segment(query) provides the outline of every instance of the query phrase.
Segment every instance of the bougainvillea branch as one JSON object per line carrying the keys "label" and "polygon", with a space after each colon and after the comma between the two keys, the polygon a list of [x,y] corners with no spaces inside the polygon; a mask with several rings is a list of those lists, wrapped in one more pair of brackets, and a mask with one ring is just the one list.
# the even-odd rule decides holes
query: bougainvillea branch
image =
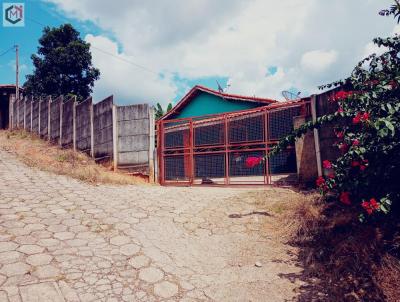
{"label": "bougainvillea branch", "polygon": [[[310,121],[305,123],[280,141],[267,156],[273,156],[291,146],[299,138],[312,129],[319,128],[327,123],[334,123],[341,126],[335,127],[336,145],[342,153],[333,163],[323,158],[324,175],[315,181],[322,194],[329,194],[336,197],[338,201],[345,207],[359,212],[360,220],[366,221],[383,219],[400,211],[400,39],[399,35],[387,38],[377,38],[372,41],[378,46],[385,48],[385,52],[380,55],[372,54],[358,63],[349,77],[320,87],[322,89],[339,87],[340,91],[331,98],[331,102],[337,102],[338,110],[334,113],[318,117],[315,122]],[[345,90],[340,87],[351,88]]]}

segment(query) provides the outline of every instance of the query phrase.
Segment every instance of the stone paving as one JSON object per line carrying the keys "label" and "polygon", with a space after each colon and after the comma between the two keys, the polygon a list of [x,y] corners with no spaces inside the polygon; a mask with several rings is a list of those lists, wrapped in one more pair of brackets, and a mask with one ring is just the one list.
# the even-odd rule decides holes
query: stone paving
{"label": "stone paving", "polygon": [[[185,188],[150,186],[126,186],[90,185],[62,176],[55,175],[27,167],[8,153],[0,150],[0,301],[31,302],[122,301],[282,301],[293,298],[295,289],[300,285],[279,276],[300,271],[287,256],[289,248],[276,242],[260,231],[264,217],[251,215],[238,219],[229,218],[229,214],[256,211],[256,204],[246,201],[246,189],[218,188]],[[274,257],[278,257],[283,261],[273,261]]]}

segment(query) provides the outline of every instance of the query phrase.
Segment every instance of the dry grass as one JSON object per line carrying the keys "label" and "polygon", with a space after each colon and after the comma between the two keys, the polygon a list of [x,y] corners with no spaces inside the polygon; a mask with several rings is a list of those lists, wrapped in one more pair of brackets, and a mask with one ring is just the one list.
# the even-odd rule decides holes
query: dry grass
{"label": "dry grass", "polygon": [[397,287],[397,281],[400,277],[400,258],[389,255],[394,242],[393,236],[389,239],[388,233],[392,233],[397,228],[393,226],[380,227],[373,225],[363,225],[359,223],[356,215],[350,212],[335,201],[326,201],[314,194],[309,194],[305,196],[298,195],[290,200],[282,203],[278,209],[283,238],[290,244],[298,248],[298,262],[305,269],[301,275],[288,277],[302,279],[307,285],[302,288],[300,292],[299,301],[400,301],[400,292]]}
{"label": "dry grass", "polygon": [[143,178],[127,175],[120,172],[116,172],[112,171],[111,165],[100,165],[95,163],[93,159],[87,156],[86,154],[68,149],[63,149],[40,139],[36,136],[24,131],[0,131],[0,148],[14,154],[23,162],[29,166],[42,170],[62,175],[67,175],[73,178],[92,184],[116,184],[120,185],[133,184],[145,184],[146,182]]}

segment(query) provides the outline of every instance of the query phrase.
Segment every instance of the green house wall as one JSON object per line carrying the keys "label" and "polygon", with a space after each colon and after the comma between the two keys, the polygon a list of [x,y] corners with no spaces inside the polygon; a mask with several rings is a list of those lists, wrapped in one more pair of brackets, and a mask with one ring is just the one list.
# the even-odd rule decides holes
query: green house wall
{"label": "green house wall", "polygon": [[265,104],[259,103],[248,102],[239,100],[233,101],[224,99],[218,96],[204,92],[200,92],[197,96],[188,103],[182,110],[182,111],[172,117],[173,119],[180,118],[185,118],[205,115],[214,114],[244,110],[256,108],[256,107],[265,106]]}

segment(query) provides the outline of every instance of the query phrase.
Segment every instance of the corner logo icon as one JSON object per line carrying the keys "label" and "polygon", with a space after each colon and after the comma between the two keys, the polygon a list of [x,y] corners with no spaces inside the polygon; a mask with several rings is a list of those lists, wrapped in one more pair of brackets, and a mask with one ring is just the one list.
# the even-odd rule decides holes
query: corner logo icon
{"label": "corner logo icon", "polygon": [[23,27],[25,22],[25,18],[24,3],[3,3],[3,26],[8,27]]}

